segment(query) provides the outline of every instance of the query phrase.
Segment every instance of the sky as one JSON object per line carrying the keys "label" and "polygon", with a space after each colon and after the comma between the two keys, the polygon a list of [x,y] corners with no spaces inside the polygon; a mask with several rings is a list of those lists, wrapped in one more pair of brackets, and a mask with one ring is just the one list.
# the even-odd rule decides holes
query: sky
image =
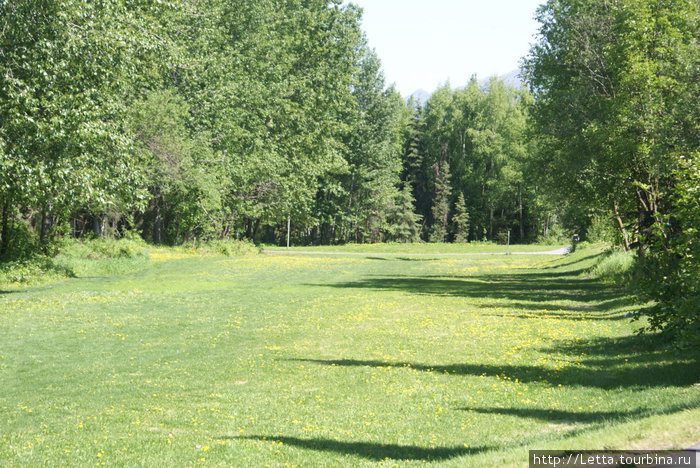
{"label": "sky", "polygon": [[538,25],[534,18],[535,11],[543,0],[353,0],[351,1],[364,9],[362,24],[370,46],[375,49],[382,62],[387,84],[395,84],[398,90],[405,98],[420,88],[430,93],[449,80],[451,87],[464,86],[474,73],[480,79],[495,75],[504,75],[518,68],[520,58],[526,55],[537,31]]}

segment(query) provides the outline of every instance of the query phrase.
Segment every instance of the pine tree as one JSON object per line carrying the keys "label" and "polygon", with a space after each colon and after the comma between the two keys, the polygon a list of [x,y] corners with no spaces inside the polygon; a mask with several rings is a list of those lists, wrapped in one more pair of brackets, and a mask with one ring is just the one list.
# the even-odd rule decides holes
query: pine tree
{"label": "pine tree", "polygon": [[445,159],[439,167],[437,165],[433,166],[436,172],[435,191],[435,196],[432,210],[433,220],[432,231],[430,237],[430,242],[445,242],[447,233],[447,224],[449,212],[449,200],[451,192],[450,181],[449,165]]}
{"label": "pine tree", "polygon": [[455,212],[452,218],[454,233],[454,242],[459,243],[464,243],[468,241],[469,223],[469,214],[467,210],[464,196],[461,192],[455,206]]}
{"label": "pine tree", "polygon": [[415,213],[414,200],[409,183],[405,183],[403,189],[397,194],[394,205],[390,208],[387,219],[388,224],[387,235],[388,239],[397,242],[415,242],[419,241],[421,215]]}

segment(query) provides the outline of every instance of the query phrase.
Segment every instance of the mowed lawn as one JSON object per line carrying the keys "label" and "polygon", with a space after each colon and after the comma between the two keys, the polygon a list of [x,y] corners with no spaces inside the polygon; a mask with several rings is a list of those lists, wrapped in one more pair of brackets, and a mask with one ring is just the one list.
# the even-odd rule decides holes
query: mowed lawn
{"label": "mowed lawn", "polygon": [[676,448],[700,441],[700,367],[697,352],[676,352],[659,339],[641,338],[633,333],[640,326],[624,317],[637,307],[621,289],[599,283],[584,273],[602,254],[591,247],[567,256],[514,255],[473,257],[260,255],[234,258],[187,256],[158,250],[146,267],[130,275],[82,278],[0,293],[0,465],[247,466],[353,466],[370,465],[525,466],[529,449]]}

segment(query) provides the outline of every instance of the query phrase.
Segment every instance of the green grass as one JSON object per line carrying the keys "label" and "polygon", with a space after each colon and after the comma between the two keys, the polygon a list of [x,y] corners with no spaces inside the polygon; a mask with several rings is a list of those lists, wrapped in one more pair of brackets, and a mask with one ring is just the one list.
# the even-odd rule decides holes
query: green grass
{"label": "green grass", "polygon": [[[197,256],[184,250],[152,249],[149,261],[123,275],[95,275],[26,287],[0,288],[0,464],[14,466],[66,465],[183,466],[339,466],[386,465],[525,466],[528,449],[679,448],[700,440],[700,369],[697,352],[677,353],[658,337],[639,337],[625,315],[638,309],[621,288],[601,282],[587,273],[604,256],[602,248],[587,247],[565,257],[539,256],[442,257],[257,255],[242,257]],[[416,253],[429,246],[410,246]]]}
{"label": "green grass", "polygon": [[[489,242],[472,242],[463,244],[453,243],[417,243],[413,244],[397,243],[353,244],[326,246],[320,246],[290,247],[289,251],[310,252],[364,253],[395,254],[460,254],[483,253],[503,253],[507,252],[507,246]],[[510,246],[510,252],[533,252],[553,250],[566,245],[557,245],[519,244]],[[288,250],[284,247],[267,245],[263,248],[270,250]]]}

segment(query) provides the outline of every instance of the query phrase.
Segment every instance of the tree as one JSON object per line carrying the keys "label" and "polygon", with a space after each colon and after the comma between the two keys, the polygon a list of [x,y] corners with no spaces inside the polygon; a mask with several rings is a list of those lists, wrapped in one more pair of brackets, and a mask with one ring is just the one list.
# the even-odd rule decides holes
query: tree
{"label": "tree", "polygon": [[415,242],[419,241],[421,215],[415,213],[414,203],[414,199],[411,192],[410,184],[404,183],[403,187],[398,193],[387,215],[387,239],[392,241],[401,242]]}
{"label": "tree", "polygon": [[35,207],[41,212],[39,227],[41,241],[45,241],[52,226],[65,224],[71,212],[81,207],[97,213],[118,205],[137,206],[143,202],[143,188],[128,136],[125,132],[123,117],[135,84],[139,79],[142,62],[149,52],[159,47],[157,40],[142,21],[153,11],[168,7],[142,5],[131,2],[108,1],[104,2],[49,0],[29,1],[0,2],[0,138],[3,148],[0,152],[0,204],[9,207],[4,213]]}
{"label": "tree", "polygon": [[697,152],[682,159],[676,172],[678,183],[674,188],[670,196],[673,210],[667,219],[667,238],[659,230],[649,238],[650,245],[648,253],[642,261],[639,293],[646,299],[655,300],[656,304],[644,312],[649,318],[649,330],[665,330],[678,338],[681,344],[688,345],[697,344],[700,339],[700,249],[700,153]]}
{"label": "tree", "polygon": [[144,232],[149,232],[153,243],[184,241],[196,237],[213,236],[216,231],[220,232],[221,188],[222,173],[221,158],[217,158],[210,149],[206,137],[201,135],[191,138],[185,124],[188,113],[186,102],[171,90],[150,92],[145,99],[134,104],[130,113],[130,125],[138,149],[150,196],[145,215],[150,222],[150,226],[144,226]]}
{"label": "tree", "polygon": [[468,241],[469,229],[469,214],[467,210],[465,199],[463,193],[460,192],[458,199],[455,205],[454,215],[453,215],[452,219],[454,234],[454,242],[459,243],[464,243]]}
{"label": "tree", "polygon": [[447,234],[447,225],[450,205],[449,200],[451,192],[450,182],[449,165],[445,159],[439,167],[437,165],[433,166],[435,171],[435,195],[432,209],[433,223],[430,239],[431,242],[445,242]]}
{"label": "tree", "polygon": [[343,152],[343,136],[347,134],[346,112],[353,107],[352,82],[358,66],[361,35],[358,10],[354,6],[318,0],[300,1],[199,0],[185,3],[184,10],[170,27],[186,59],[172,73],[176,88],[185,98],[192,113],[188,123],[196,132],[210,135],[213,150],[224,158],[225,184],[222,202],[229,218],[224,222],[241,235],[254,238],[267,226],[274,226],[291,216],[293,222],[315,224],[314,207],[321,181],[346,169]]}
{"label": "tree", "polygon": [[410,98],[406,107],[412,113],[405,128],[403,156],[403,166],[401,179],[411,185],[416,202],[416,210],[425,221],[429,217],[433,192],[432,194],[429,169],[426,165],[425,151],[424,112],[421,105]]}
{"label": "tree", "polygon": [[[656,265],[646,269],[647,277],[663,283],[678,281],[678,290],[683,290],[684,271],[693,271],[696,260],[689,251],[677,248],[676,242],[686,238],[694,210],[692,201],[679,195],[679,188],[684,187],[692,167],[683,162],[697,153],[700,143],[697,105],[700,95],[698,90],[700,51],[697,46],[700,5],[692,0],[631,0],[605,1],[551,0],[537,12],[541,25],[539,41],[533,46],[525,63],[531,86],[536,95],[533,114],[543,153],[543,173],[557,174],[557,189],[585,210],[606,207],[620,231],[625,249],[636,246],[640,264]],[[673,299],[672,288],[650,287],[645,293],[660,302],[658,320],[652,320],[652,327],[678,331],[677,324],[697,319],[688,309]],[[695,294],[692,289],[686,290],[691,297]],[[679,254],[679,261],[670,261]],[[680,319],[671,318],[674,312]]]}

